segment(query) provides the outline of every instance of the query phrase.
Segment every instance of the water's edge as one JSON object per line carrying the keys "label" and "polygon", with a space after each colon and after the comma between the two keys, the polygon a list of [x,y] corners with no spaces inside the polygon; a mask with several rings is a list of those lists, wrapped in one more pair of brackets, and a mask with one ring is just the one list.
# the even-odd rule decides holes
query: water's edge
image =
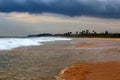
{"label": "water's edge", "polygon": [[42,45],[42,42],[47,42],[58,41],[62,41],[66,40],[64,41],[68,40],[72,40],[69,38],[55,37],[36,37],[32,38],[0,38],[0,50],[11,50],[15,48],[26,46],[37,46]]}

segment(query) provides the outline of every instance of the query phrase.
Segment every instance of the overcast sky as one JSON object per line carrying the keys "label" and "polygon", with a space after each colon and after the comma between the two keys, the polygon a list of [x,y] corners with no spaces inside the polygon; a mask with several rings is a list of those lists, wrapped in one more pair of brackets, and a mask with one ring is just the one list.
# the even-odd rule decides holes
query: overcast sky
{"label": "overcast sky", "polygon": [[98,32],[103,32],[106,30],[108,30],[110,32],[120,32],[120,0],[0,0],[0,35],[24,35],[41,33],[45,32],[54,33],[61,33],[69,31],[73,31],[73,32],[77,31],[81,31],[82,29],[86,30],[85,29],[95,30]]}

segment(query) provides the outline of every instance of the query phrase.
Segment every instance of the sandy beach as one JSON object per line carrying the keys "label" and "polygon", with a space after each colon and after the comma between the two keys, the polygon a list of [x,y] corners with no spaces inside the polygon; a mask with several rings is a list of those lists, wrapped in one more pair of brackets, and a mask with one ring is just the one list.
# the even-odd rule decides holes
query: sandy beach
{"label": "sandy beach", "polygon": [[[65,78],[66,74],[62,73],[64,74],[60,75],[61,70],[63,70],[67,67],[69,73],[69,69],[71,72],[71,66],[76,65],[73,67],[75,74],[77,73],[74,69],[74,67],[78,66],[77,68],[83,70],[83,73],[87,74],[87,76],[82,75],[83,79],[68,79],[68,77],[64,80],[102,80],[100,79],[105,80],[107,79],[112,80],[119,80],[120,78],[119,73],[120,68],[118,68],[118,66],[120,67],[120,39],[108,39],[82,38],[75,38],[69,41],[62,41],[48,42],[42,43],[45,45],[38,46],[34,46],[17,48],[12,50],[6,51],[0,51],[0,80],[56,80],[56,76],[60,78]],[[109,71],[109,74],[106,76],[112,75],[111,79],[106,77],[106,78],[100,77],[102,78],[98,79],[100,74],[101,75],[107,74]],[[106,71],[104,71],[108,66],[112,66],[108,69],[108,72]],[[102,65],[104,65],[103,67],[98,70],[97,69],[97,68]],[[97,76],[97,78],[93,77],[93,75]],[[114,72],[112,73],[111,74],[112,70],[111,70],[112,68]],[[80,68],[81,66],[86,66],[81,68]],[[92,72],[93,70],[93,74],[88,72]],[[70,74],[72,73],[68,74],[66,75],[72,75]],[[113,78],[116,76],[117,76],[117,78]],[[115,72],[116,75],[113,75]],[[59,79],[57,80],[61,80],[63,79]],[[100,72],[97,74],[95,73]],[[82,73],[80,72],[78,72],[78,73]],[[85,73],[84,71],[85,69]]]}
{"label": "sandy beach", "polygon": [[120,62],[114,61],[116,62],[109,62],[93,63],[89,63],[77,64],[70,67],[67,67],[64,69],[62,71],[59,75],[59,77],[55,77],[58,79],[56,80],[120,80]]}

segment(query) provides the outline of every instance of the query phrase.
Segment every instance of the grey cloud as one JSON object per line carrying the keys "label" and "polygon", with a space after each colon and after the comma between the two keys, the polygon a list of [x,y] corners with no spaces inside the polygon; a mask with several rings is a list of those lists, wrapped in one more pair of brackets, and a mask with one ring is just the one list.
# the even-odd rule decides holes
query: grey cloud
{"label": "grey cloud", "polygon": [[120,0],[0,0],[0,12],[7,12],[5,13],[14,12],[26,12],[30,13],[39,14],[44,12],[60,14],[70,16],[79,16],[83,15],[88,16],[100,17],[109,18],[120,18]]}

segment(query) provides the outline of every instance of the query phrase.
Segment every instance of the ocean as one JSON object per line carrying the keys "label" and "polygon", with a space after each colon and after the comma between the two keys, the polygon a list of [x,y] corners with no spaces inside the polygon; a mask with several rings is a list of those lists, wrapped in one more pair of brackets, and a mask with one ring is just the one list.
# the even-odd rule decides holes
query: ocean
{"label": "ocean", "polygon": [[68,38],[56,37],[35,37],[31,38],[0,38],[0,50],[12,50],[12,49],[24,46],[38,46],[43,45],[43,42],[48,42],[55,41],[59,41],[70,40],[72,40]]}

